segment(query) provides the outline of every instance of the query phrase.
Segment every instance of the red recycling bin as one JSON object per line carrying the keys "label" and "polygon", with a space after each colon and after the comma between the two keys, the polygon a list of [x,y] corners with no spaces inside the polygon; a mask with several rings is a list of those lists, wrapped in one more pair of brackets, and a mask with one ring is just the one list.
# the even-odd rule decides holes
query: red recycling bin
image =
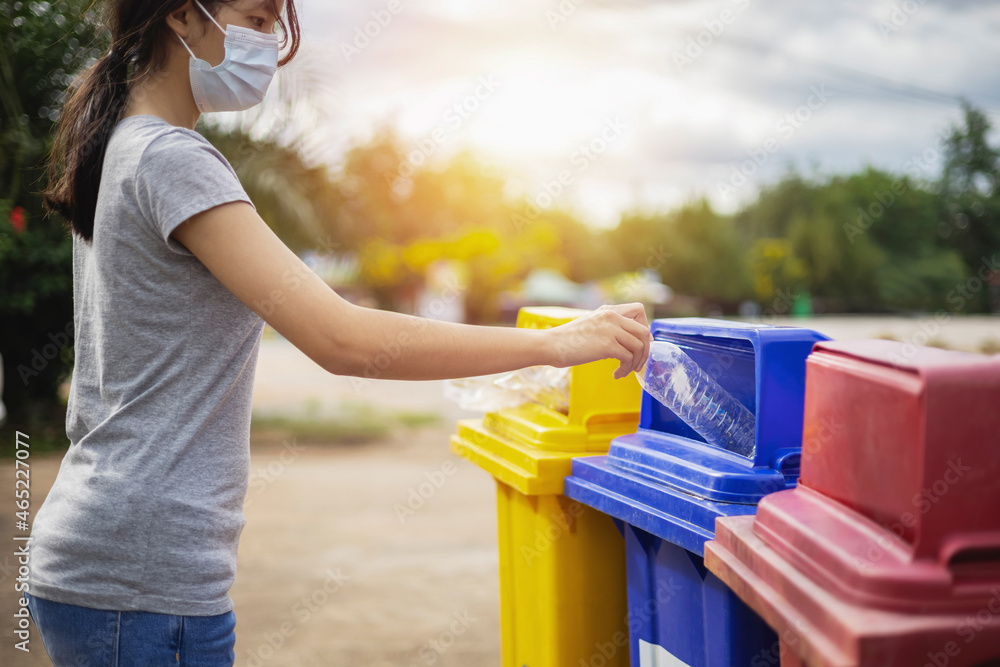
{"label": "red recycling bin", "polygon": [[780,644],[762,654],[752,667],[777,664],[780,652],[782,667],[982,667],[1000,664],[1000,358],[912,346],[889,341],[818,342],[807,361],[801,472],[797,488],[765,496],[756,515],[717,518],[715,540],[705,544],[705,564],[776,630]]}

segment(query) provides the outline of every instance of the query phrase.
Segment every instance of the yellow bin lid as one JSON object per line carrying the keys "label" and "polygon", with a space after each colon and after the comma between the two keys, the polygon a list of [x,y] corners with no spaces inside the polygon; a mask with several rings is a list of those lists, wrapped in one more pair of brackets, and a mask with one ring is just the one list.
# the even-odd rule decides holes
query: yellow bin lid
{"label": "yellow bin lid", "polygon": [[[637,429],[642,390],[634,373],[622,379],[614,379],[613,374],[618,364],[615,360],[607,359],[573,367],[570,372],[569,408],[566,414],[533,403],[488,414],[484,420],[487,427],[510,438],[545,450],[585,452],[605,452],[615,437],[633,432]],[[563,325],[591,311],[559,307],[524,307],[519,312],[516,325],[521,328],[542,329]]]}
{"label": "yellow bin lid", "polygon": [[571,473],[571,461],[579,452],[546,451],[509,439],[486,428],[481,420],[458,421],[458,432],[450,437],[452,451],[482,468],[507,485],[526,495],[562,494],[564,478]]}
{"label": "yellow bin lid", "polygon": [[[566,414],[532,403],[487,414],[482,420],[461,420],[458,425],[458,433],[451,438],[452,450],[490,472],[498,479],[528,495],[562,493],[564,476],[569,475],[573,456],[605,453],[615,437],[635,432],[638,426],[641,388],[634,374],[618,380],[612,378],[618,362],[608,359],[571,368],[569,409]],[[541,329],[562,325],[590,311],[556,307],[526,307],[519,311],[517,327]]]}

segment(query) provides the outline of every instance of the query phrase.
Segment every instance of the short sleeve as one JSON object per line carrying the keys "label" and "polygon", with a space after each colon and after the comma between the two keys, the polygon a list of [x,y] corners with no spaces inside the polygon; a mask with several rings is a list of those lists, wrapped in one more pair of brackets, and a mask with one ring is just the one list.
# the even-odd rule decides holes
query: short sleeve
{"label": "short sleeve", "polygon": [[203,138],[179,129],[159,135],[149,143],[139,161],[136,174],[136,196],[140,211],[155,233],[164,240],[169,249],[180,254],[192,255],[183,245],[170,238],[172,231],[183,222],[199,213],[229,202],[244,201],[253,205],[232,168],[222,154]]}

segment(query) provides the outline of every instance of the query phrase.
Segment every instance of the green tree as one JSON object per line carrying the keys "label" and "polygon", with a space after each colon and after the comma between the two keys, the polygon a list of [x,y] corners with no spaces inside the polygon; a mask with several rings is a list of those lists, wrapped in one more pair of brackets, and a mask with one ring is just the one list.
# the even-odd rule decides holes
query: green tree
{"label": "green tree", "polygon": [[420,150],[409,150],[391,129],[381,129],[370,142],[354,146],[348,153],[341,173],[334,175],[346,205],[339,220],[359,238],[376,237],[397,243],[408,243],[420,238],[449,236],[471,226],[510,230],[509,214],[510,208],[504,197],[504,179],[487,169],[469,153],[460,154],[441,164],[427,166]]}
{"label": "green tree", "polygon": [[650,214],[632,213],[623,217],[618,227],[606,233],[607,245],[616,250],[620,262],[618,270],[625,271],[648,268],[658,271],[663,281],[678,293],[700,296],[728,308],[752,294],[746,254],[731,217],[716,213],[704,199],[688,204],[670,213]]}
{"label": "green tree", "polygon": [[940,238],[935,194],[909,177],[869,168],[858,173],[810,182],[793,173],[780,183],[763,190],[757,200],[736,215],[743,237],[755,245],[762,239],[788,240],[791,250],[787,258],[799,268],[802,286],[823,302],[827,311],[908,311],[944,308],[948,291],[966,276],[961,258]]}
{"label": "green tree", "polygon": [[99,36],[89,0],[67,0],[60,3],[30,2],[0,2],[0,187],[0,335],[0,350],[4,359],[5,386],[4,401],[8,405],[10,426],[25,427],[44,421],[50,429],[62,430],[57,388],[72,366],[72,337],[63,343],[67,328],[72,332],[71,238],[61,218],[45,216],[40,195],[45,159],[63,98],[74,74],[90,64],[106,48]]}
{"label": "green tree", "polygon": [[795,255],[791,243],[787,239],[765,238],[755,240],[748,253],[748,259],[752,275],[754,294],[757,299],[764,303],[783,303],[785,308],[790,308],[792,298],[803,285],[806,275],[804,263]]}
{"label": "green tree", "polygon": [[788,172],[776,183],[764,186],[755,201],[745,206],[735,214],[735,222],[742,239],[749,244],[760,238],[783,238],[787,236],[794,218],[811,207],[815,196],[815,186],[794,170]]}
{"label": "green tree", "polygon": [[[984,258],[991,258],[1000,251],[1000,150],[988,144],[988,136],[992,127],[989,118],[967,102],[963,102],[963,125],[953,127],[945,143],[945,161],[939,185],[940,231],[951,247],[960,253],[970,274],[979,274],[984,268]],[[971,301],[971,308],[985,311],[990,309],[988,289],[979,289]]]}

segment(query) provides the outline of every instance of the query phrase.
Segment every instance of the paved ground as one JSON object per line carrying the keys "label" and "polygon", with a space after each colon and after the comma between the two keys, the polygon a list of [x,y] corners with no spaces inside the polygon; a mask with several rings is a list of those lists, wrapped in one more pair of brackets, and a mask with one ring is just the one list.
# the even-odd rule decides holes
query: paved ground
{"label": "paved ground", "polygon": [[1000,347],[1000,316],[980,315],[956,317],[943,312],[919,317],[879,317],[846,315],[828,316],[801,319],[784,317],[765,320],[772,324],[791,325],[812,328],[835,339],[858,339],[882,337],[892,337],[902,342],[923,345],[929,342],[955,349],[978,351],[988,342]]}
{"label": "paved ground", "polygon": [[[292,447],[275,441],[252,443],[252,482],[245,512],[249,521],[241,541],[237,579],[232,591],[238,620],[237,665],[408,667],[418,665],[478,667],[499,664],[496,531],[492,480],[483,472],[448,453],[447,440],[455,418],[464,414],[443,400],[439,383],[370,382],[361,384],[325,373],[286,342],[271,336],[262,345],[254,404],[259,413],[342,414],[363,404],[385,409],[441,413],[442,426],[400,432],[385,441],[365,445]],[[838,339],[891,335],[909,342],[932,325],[929,319],[841,317],[810,321],[810,325]],[[10,548],[0,553],[0,665],[50,665],[36,640],[29,656],[13,650],[14,564]],[[957,348],[976,348],[989,338],[1000,340],[1000,319],[983,317],[939,322],[931,337]],[[39,508],[58,470],[61,454],[32,457],[32,506]],[[4,511],[0,513],[0,534],[13,535],[13,464],[0,463]],[[401,521],[399,510],[421,486],[428,498]]]}

